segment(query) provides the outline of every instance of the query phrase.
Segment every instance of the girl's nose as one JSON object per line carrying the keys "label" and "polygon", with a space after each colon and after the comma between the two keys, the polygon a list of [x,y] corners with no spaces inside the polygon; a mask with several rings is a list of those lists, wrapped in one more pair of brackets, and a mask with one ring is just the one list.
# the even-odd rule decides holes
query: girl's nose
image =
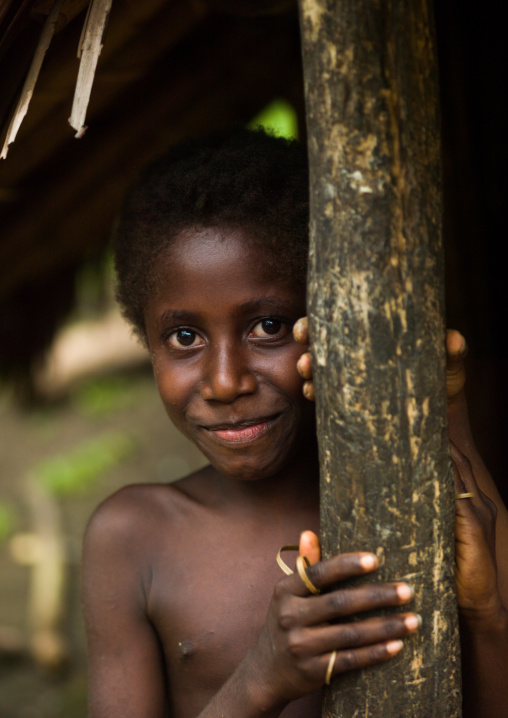
{"label": "girl's nose", "polygon": [[250,368],[242,351],[226,346],[210,351],[205,374],[201,385],[201,397],[207,401],[214,400],[226,403],[232,403],[239,395],[254,393],[257,386],[257,381],[255,375]]}

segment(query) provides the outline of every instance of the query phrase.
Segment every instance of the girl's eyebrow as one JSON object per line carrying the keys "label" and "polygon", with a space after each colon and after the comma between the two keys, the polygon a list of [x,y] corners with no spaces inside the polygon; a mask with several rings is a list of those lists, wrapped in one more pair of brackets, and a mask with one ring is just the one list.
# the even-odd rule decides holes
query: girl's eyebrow
{"label": "girl's eyebrow", "polygon": [[281,297],[271,296],[263,296],[263,297],[246,301],[239,306],[239,312],[242,313],[257,313],[255,312],[265,313],[269,312],[294,314],[302,311],[300,303],[279,298]]}
{"label": "girl's eyebrow", "polygon": [[198,321],[198,314],[193,312],[167,309],[158,317],[157,322],[160,327],[164,327],[170,324],[179,324],[194,323]]}
{"label": "girl's eyebrow", "polygon": [[[264,296],[259,298],[251,299],[238,305],[237,313],[240,315],[253,314],[268,314],[272,313],[276,314],[301,315],[305,312],[305,308],[301,307],[299,303],[274,296]],[[198,313],[192,311],[167,309],[158,317],[157,322],[160,329],[163,329],[169,325],[186,324],[198,324],[202,318]]]}

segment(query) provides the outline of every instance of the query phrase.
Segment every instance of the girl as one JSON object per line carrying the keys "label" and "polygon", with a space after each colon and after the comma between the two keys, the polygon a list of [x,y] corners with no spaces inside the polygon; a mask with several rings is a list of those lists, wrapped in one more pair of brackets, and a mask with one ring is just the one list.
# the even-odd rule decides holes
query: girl
{"label": "girl", "polygon": [[[115,242],[119,297],[125,315],[151,353],[156,383],[169,417],[202,451],[211,464],[173,484],[127,486],[102,504],[92,518],[85,537],[83,572],[84,604],[90,655],[90,718],[180,718],[257,717],[310,718],[320,717],[320,688],[340,673],[392,659],[421,624],[407,583],[366,583],[358,588],[340,588],[341,581],[377,570],[377,557],[367,548],[321,562],[317,536],[319,521],[318,466],[313,405],[303,397],[297,361],[309,394],[310,365],[303,346],[293,339],[292,326],[305,312],[305,283],[308,234],[308,194],[305,152],[300,146],[256,132],[221,133],[175,148],[147,169],[126,199]],[[474,499],[457,501],[457,582],[465,660],[466,716],[505,716],[503,680],[508,666],[508,572],[505,557],[508,543],[508,515],[470,437],[463,391],[462,336],[452,332],[448,337],[450,429],[458,492],[474,492]],[[299,541],[300,551],[312,565],[286,577],[273,560],[282,545]],[[497,507],[497,552],[494,545]]]}

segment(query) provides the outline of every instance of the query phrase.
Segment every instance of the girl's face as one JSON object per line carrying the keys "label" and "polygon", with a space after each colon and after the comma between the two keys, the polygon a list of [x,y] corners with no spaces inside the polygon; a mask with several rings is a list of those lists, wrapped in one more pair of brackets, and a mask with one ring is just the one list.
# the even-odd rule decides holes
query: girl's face
{"label": "girl's face", "polygon": [[179,429],[196,444],[216,469],[224,475],[244,479],[258,479],[273,475],[290,462],[315,439],[314,406],[302,396],[302,380],[296,371],[296,363],[304,348],[293,340],[292,327],[297,318],[305,314],[305,298],[302,290],[277,281],[266,265],[263,248],[250,241],[241,230],[207,228],[186,230],[160,258],[155,290],[145,309],[146,327],[157,385],[168,415]]}

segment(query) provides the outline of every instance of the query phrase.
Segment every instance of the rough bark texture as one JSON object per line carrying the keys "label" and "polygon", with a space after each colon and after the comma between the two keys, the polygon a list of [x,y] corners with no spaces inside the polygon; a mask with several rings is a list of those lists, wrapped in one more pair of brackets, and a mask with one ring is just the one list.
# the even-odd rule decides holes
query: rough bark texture
{"label": "rough bark texture", "polygon": [[417,636],[406,640],[404,650],[391,662],[345,675],[333,682],[324,699],[324,717],[447,718],[460,715],[460,670],[454,576],[454,487],[447,445],[443,308],[443,264],[441,242],[441,180],[437,75],[432,20],[426,0],[382,0],[328,0],[300,0],[311,176],[311,264],[309,282],[309,305],[321,462],[323,554],[372,549],[382,562],[375,580],[405,579],[415,587],[414,609],[423,615],[423,628]]}

